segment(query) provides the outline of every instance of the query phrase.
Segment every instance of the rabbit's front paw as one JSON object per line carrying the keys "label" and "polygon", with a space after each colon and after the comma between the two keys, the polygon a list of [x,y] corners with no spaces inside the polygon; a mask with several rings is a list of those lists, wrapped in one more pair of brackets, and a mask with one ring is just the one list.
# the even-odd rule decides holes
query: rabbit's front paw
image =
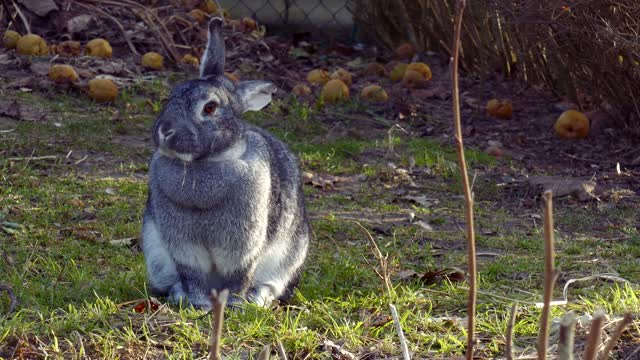
{"label": "rabbit's front paw", "polygon": [[267,308],[271,306],[272,303],[275,298],[273,291],[271,287],[266,285],[259,285],[254,288],[250,289],[247,297],[249,302],[253,303],[259,306]]}
{"label": "rabbit's front paw", "polygon": [[186,306],[188,303],[187,295],[182,286],[182,284],[178,283],[176,284],[175,284],[170,288],[169,293],[167,299],[169,302],[178,305],[182,305]]}

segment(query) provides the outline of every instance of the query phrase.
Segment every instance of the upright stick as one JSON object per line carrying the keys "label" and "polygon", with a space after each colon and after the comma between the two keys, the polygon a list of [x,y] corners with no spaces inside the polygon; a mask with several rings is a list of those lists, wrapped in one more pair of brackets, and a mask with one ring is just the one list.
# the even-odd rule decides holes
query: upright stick
{"label": "upright stick", "polygon": [[475,341],[474,337],[476,301],[476,256],[473,209],[473,197],[471,191],[465,158],[463,140],[460,109],[460,105],[458,79],[458,69],[462,18],[465,5],[465,0],[458,0],[456,4],[453,45],[452,44],[453,54],[451,61],[451,73],[453,109],[456,146],[459,165],[462,177],[462,182],[465,201],[465,214],[467,238],[469,281],[469,294],[467,308],[468,327],[467,328],[467,341],[466,358],[469,360],[473,359]]}
{"label": "upright stick", "polygon": [[548,345],[549,329],[550,305],[552,299],[555,276],[554,263],[554,236],[553,231],[554,227],[553,220],[553,205],[552,200],[553,196],[551,190],[546,190],[543,195],[544,203],[544,226],[543,230],[544,240],[544,283],[543,306],[541,318],[540,329],[538,340],[538,359],[542,360],[546,359]]}
{"label": "upright stick", "polygon": [[219,293],[213,288],[210,298],[211,297],[213,308],[213,318],[210,355],[209,360],[221,360],[222,358],[220,352],[220,345],[224,316],[224,311],[229,293],[229,292],[226,288]]}

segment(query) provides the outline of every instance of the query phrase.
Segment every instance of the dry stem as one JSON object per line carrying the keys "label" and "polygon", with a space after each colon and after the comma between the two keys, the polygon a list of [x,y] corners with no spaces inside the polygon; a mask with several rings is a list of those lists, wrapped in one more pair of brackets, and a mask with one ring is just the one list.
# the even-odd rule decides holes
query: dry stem
{"label": "dry stem", "polygon": [[102,10],[96,6],[88,4],[83,4],[78,2],[77,5],[89,10],[93,11],[112,21],[116,25],[123,37],[128,46],[132,52],[136,55],[140,55],[128,36],[124,27],[117,19],[105,11]]}
{"label": "dry stem", "polygon": [[220,345],[224,316],[224,311],[229,293],[227,289],[222,290],[219,294],[215,289],[213,289],[210,296],[213,307],[213,320],[211,340],[210,360],[221,360],[220,349]]}
{"label": "dry stem", "polygon": [[567,313],[562,319],[560,323],[559,337],[558,352],[558,360],[574,360],[574,335],[575,317],[573,313]]}
{"label": "dry stem", "polygon": [[475,341],[474,337],[476,300],[476,258],[473,207],[473,199],[471,191],[465,158],[463,140],[461,120],[458,77],[458,67],[460,52],[460,39],[462,23],[462,18],[465,5],[465,0],[458,0],[456,4],[454,35],[452,47],[453,51],[453,55],[451,59],[451,73],[453,106],[456,146],[463,187],[465,202],[465,212],[467,239],[468,258],[469,266],[469,294],[467,308],[467,317],[468,321],[466,359],[473,360],[474,347]]}
{"label": "dry stem", "polygon": [[277,340],[277,348],[276,348],[281,360],[288,360],[287,356],[286,351],[283,344],[280,340]]}
{"label": "dry stem", "polygon": [[596,360],[598,349],[601,344],[601,332],[605,318],[604,312],[597,310],[594,315],[592,319],[590,329],[587,340],[586,348],[583,356],[583,360]]}
{"label": "dry stem", "polygon": [[407,341],[404,335],[402,328],[396,308],[393,304],[389,304],[393,320],[398,334],[400,339],[401,348],[404,360],[410,360],[410,356],[408,348]]}
{"label": "dry stem", "polygon": [[367,229],[358,222],[353,221],[366,232],[367,236],[373,247],[374,254],[379,261],[382,273],[376,272],[383,282],[388,295],[391,302],[393,292],[393,288],[388,271],[388,266],[386,257],[382,255],[382,254],[371,234]]}
{"label": "dry stem", "polygon": [[31,29],[29,24],[26,18],[22,12],[17,4],[12,0],[12,3],[16,11],[22,22],[27,33],[31,34]]}
{"label": "dry stem", "polygon": [[553,213],[552,192],[548,190],[543,193],[544,205],[544,285],[544,291],[543,300],[544,304],[541,317],[540,326],[540,330],[538,340],[538,359],[542,360],[546,359],[549,333],[549,323],[550,311],[554,282],[555,278],[554,273],[554,260]]}
{"label": "dry stem", "polygon": [[623,318],[619,323],[610,339],[609,340],[600,358],[603,359],[609,359],[609,354],[616,344],[616,343],[620,338],[622,334],[628,325],[632,323],[634,317],[630,313],[626,313]]}
{"label": "dry stem", "polygon": [[511,360],[515,359],[513,348],[513,338],[515,322],[516,317],[518,308],[518,303],[514,303],[512,306],[509,319],[507,326],[505,339],[506,345],[505,353],[507,360]]}

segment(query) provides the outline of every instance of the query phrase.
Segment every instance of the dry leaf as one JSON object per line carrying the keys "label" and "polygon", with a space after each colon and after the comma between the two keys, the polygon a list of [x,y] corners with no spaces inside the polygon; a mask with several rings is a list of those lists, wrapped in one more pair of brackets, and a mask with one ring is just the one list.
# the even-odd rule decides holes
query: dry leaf
{"label": "dry leaf", "polygon": [[596,187],[596,182],[591,180],[587,180],[572,178],[565,178],[557,176],[533,176],[528,179],[529,186],[536,188],[540,193],[550,189],[553,193],[553,197],[561,197],[570,195],[575,197],[580,201],[585,201],[598,198],[593,194]]}
{"label": "dry leaf", "polygon": [[416,271],[409,269],[405,270],[403,270],[397,273],[396,276],[399,280],[405,280],[403,281],[412,280],[418,278],[418,274]]}
{"label": "dry leaf", "polygon": [[44,76],[48,75],[51,64],[47,62],[35,62],[31,64],[30,69],[33,73],[40,76]]}
{"label": "dry leaf", "polygon": [[129,237],[131,238],[126,238],[110,240],[109,244],[116,246],[121,246],[130,247],[136,244],[138,238],[134,237]]}
{"label": "dry leaf", "polygon": [[430,285],[442,282],[446,280],[453,282],[461,282],[465,281],[465,273],[463,270],[454,267],[454,268],[433,271],[429,271],[424,274],[421,279],[426,285]]}
{"label": "dry leaf", "polygon": [[415,196],[409,195],[404,196],[402,199],[405,199],[418,205],[424,208],[429,208],[438,204],[440,200],[432,198],[427,198],[427,197],[423,195]]}
{"label": "dry leaf", "polygon": [[150,309],[152,313],[153,312],[157,311],[159,308],[160,304],[157,299],[156,299],[152,297],[150,299],[142,301],[135,305],[133,308],[134,311],[140,313],[144,312],[148,309]]}
{"label": "dry leaf", "polygon": [[59,9],[56,3],[52,0],[17,0],[17,2],[21,4],[26,8],[40,17],[46,17],[50,12],[54,11],[58,11]]}

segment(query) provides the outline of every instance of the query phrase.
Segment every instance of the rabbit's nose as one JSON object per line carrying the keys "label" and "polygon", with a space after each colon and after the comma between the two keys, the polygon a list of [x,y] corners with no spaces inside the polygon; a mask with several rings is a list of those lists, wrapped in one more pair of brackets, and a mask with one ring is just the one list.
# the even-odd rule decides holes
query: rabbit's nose
{"label": "rabbit's nose", "polygon": [[175,134],[175,130],[169,126],[161,126],[159,130],[160,136],[163,140],[167,140]]}

